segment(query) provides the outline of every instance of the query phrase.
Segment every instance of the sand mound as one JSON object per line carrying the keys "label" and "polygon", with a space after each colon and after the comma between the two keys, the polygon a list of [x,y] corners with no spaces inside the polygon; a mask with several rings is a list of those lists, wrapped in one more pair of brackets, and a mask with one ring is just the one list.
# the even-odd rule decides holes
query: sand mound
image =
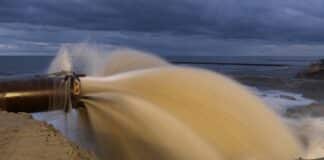
{"label": "sand mound", "polygon": [[81,149],[66,139],[57,131],[50,125],[49,125],[44,122],[37,121],[33,119],[31,115],[23,113],[18,114],[5,112],[6,111],[0,111],[0,160],[25,160],[29,159],[36,160],[65,160],[76,159],[80,160],[89,159],[94,159],[95,156]]}

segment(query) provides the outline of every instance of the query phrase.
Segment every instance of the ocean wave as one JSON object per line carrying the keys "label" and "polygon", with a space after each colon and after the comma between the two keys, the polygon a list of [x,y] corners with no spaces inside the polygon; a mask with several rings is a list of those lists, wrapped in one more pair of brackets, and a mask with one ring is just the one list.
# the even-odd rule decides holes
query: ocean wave
{"label": "ocean wave", "polygon": [[301,94],[299,93],[295,93],[278,90],[262,90],[255,87],[248,87],[253,93],[259,97],[270,107],[275,111],[280,113],[284,113],[288,110],[286,109],[297,107],[301,107],[316,103],[317,101],[312,99],[306,98]]}

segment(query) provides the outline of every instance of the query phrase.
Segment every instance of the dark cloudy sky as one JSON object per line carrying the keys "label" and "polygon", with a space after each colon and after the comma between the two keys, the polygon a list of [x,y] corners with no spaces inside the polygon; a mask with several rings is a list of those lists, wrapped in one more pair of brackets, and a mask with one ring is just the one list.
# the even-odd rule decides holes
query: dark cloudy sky
{"label": "dark cloudy sky", "polygon": [[0,0],[0,54],[55,54],[62,44],[85,42],[109,47],[129,47],[169,55],[288,55],[299,55],[303,56],[324,55],[324,0],[318,0]]}

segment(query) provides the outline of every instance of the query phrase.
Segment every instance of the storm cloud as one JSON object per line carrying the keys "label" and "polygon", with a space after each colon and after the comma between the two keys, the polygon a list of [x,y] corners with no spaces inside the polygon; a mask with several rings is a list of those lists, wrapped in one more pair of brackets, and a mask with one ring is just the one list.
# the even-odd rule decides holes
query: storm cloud
{"label": "storm cloud", "polygon": [[220,55],[224,54],[237,55],[319,55],[323,54],[324,30],[324,1],[320,0],[212,0],[69,0],[51,0],[47,1],[41,0],[0,0],[0,52],[5,53],[36,52],[53,53],[63,43],[87,42],[130,47],[152,51],[164,54],[211,54]]}

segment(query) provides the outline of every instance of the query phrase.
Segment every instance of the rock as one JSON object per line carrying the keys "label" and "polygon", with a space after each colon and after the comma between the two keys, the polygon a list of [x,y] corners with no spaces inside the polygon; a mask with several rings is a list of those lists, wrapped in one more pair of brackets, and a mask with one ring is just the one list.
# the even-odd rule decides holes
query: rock
{"label": "rock", "polygon": [[315,79],[319,79],[324,80],[324,59],[322,59],[317,62],[312,64],[305,70],[297,74],[296,77],[299,78]]}

